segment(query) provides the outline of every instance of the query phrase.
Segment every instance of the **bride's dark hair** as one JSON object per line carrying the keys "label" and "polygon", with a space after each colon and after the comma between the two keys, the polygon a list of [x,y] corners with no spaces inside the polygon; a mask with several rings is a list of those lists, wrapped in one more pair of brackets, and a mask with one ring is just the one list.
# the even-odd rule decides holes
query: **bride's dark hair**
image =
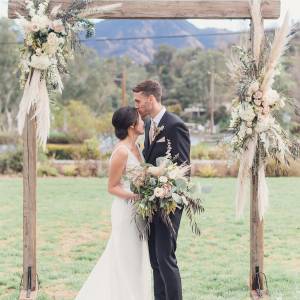
{"label": "bride's dark hair", "polygon": [[133,125],[136,125],[138,121],[138,112],[136,108],[130,106],[126,106],[126,107],[119,108],[119,109],[115,111],[112,117],[112,125],[113,125],[115,129],[115,136],[121,140],[125,139],[128,135],[128,128]]}

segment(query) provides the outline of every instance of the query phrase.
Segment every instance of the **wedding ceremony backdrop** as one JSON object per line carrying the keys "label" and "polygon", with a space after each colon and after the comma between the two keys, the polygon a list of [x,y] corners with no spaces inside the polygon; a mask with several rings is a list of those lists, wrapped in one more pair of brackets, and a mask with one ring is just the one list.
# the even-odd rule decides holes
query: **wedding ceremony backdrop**
{"label": "wedding ceremony backdrop", "polygon": [[[90,19],[207,19],[252,19],[249,38],[250,44],[250,54],[254,59],[250,68],[255,74],[248,81],[253,82],[263,68],[259,67],[264,34],[263,19],[277,19],[280,15],[280,0],[249,1],[245,0],[213,0],[175,1],[171,0],[165,1],[102,1],[86,1],[80,9],[84,9],[83,17]],[[33,56],[24,77],[24,93],[18,117],[19,132],[23,134],[24,151],[23,158],[24,167],[23,172],[23,288],[19,299],[36,299],[37,295],[36,227],[36,207],[37,167],[37,148],[38,144],[45,146],[50,127],[49,116],[49,101],[45,78],[41,74],[41,70],[47,69],[51,63],[46,62],[46,67],[41,67],[41,53]],[[244,169],[240,170],[239,178],[241,190],[243,186],[243,173],[248,172],[247,167],[252,170],[251,179],[250,212],[250,265],[249,288],[253,299],[269,297],[264,289],[264,221],[263,216],[265,208],[262,199],[266,200],[266,187],[260,184],[265,184],[264,177],[264,165],[256,150],[259,146],[255,143],[248,143],[253,154],[245,153],[246,158],[252,155],[252,161],[243,161]],[[16,0],[9,0],[8,15],[10,19],[21,18],[29,20],[34,17],[34,9],[30,1]],[[49,10],[53,16],[61,14],[69,9],[75,3],[70,0],[58,1],[60,0],[50,1],[48,9],[48,1],[42,1],[38,11],[39,17],[45,15]],[[264,113],[269,115],[269,107],[263,105],[263,95],[259,95],[261,83],[270,88],[275,67],[274,61],[271,61],[271,74],[266,74],[264,82],[252,85],[252,92],[257,96],[253,98]],[[53,89],[62,90],[63,86],[58,73],[57,65],[55,65]],[[52,32],[59,33],[63,24],[57,23]],[[35,80],[43,83],[43,87],[34,87],[32,82]],[[286,44],[280,46],[277,61],[283,52]],[[41,105],[37,100],[42,92],[44,101]],[[289,31],[285,28],[280,33],[288,36]],[[84,23],[85,29],[90,30],[89,23]],[[247,129],[248,136],[252,135],[251,129]],[[254,117],[250,114],[250,126]],[[52,36],[52,42],[56,42],[55,37]],[[58,40],[57,45],[65,41]],[[252,98],[252,93],[249,97],[249,103]],[[32,28],[36,33],[39,29]],[[237,197],[242,197],[241,191]],[[56,54],[58,46],[53,53]],[[31,97],[33,102],[29,104]],[[73,28],[69,28],[71,33]]]}

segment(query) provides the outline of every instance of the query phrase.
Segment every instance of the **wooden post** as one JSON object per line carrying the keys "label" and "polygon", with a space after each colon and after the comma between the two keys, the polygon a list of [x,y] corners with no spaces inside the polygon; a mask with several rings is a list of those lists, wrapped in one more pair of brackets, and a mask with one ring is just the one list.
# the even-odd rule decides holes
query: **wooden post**
{"label": "wooden post", "polygon": [[[261,273],[259,274],[259,278],[260,279],[256,280],[256,272],[264,272],[264,222],[259,218],[258,195],[258,168],[260,161],[258,151],[257,151],[253,163],[256,167],[252,167],[251,182],[250,207],[250,278],[249,282],[251,294],[251,299],[267,299],[268,296],[266,294],[263,290],[261,297],[257,294],[256,289],[258,289],[257,283],[259,285],[259,289],[264,290],[264,286],[263,277]],[[251,22],[250,33],[251,45],[253,51],[254,48],[254,37],[253,22]],[[259,148],[259,141],[256,147]]]}
{"label": "wooden post", "polygon": [[[36,279],[36,189],[37,171],[36,167],[37,157],[36,134],[36,119],[31,120],[34,112],[32,108],[29,115],[26,119],[23,135],[23,145],[24,149],[23,156],[23,288],[20,297],[21,300],[27,292],[27,288],[31,285],[31,292],[32,291],[36,291],[37,286]],[[28,276],[28,271],[31,267],[31,284]],[[25,299],[33,299],[33,295],[37,292],[30,293],[30,298]]]}

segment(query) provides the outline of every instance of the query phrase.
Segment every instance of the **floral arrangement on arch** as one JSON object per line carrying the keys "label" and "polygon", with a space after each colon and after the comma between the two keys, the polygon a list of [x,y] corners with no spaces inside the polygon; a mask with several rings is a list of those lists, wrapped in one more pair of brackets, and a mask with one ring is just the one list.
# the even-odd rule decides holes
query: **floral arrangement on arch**
{"label": "floral arrangement on arch", "polygon": [[89,8],[89,1],[79,0],[74,0],[66,9],[62,9],[61,3],[50,10],[49,5],[49,0],[25,0],[26,8],[28,12],[28,17],[18,16],[21,20],[24,31],[24,45],[20,51],[20,84],[24,91],[20,104],[17,118],[18,122],[18,131],[20,135],[23,133],[26,117],[33,108],[37,124],[37,137],[39,144],[45,148],[50,129],[50,102],[49,97],[57,92],[62,94],[63,86],[61,75],[68,73],[67,66],[68,60],[72,59],[74,51],[79,42],[78,34],[82,31],[86,31],[86,38],[94,36],[94,24],[84,17],[101,12],[110,12],[120,7],[122,4],[115,4]]}
{"label": "floral arrangement on arch", "polygon": [[286,98],[280,94],[273,88],[274,78],[278,73],[279,60],[286,50],[293,35],[293,31],[289,25],[289,18],[287,14],[281,27],[276,32],[272,43],[268,41],[264,31],[260,0],[249,0],[253,26],[253,47],[237,47],[231,60],[228,64],[232,78],[237,83],[237,96],[232,103],[232,112],[230,126],[232,132],[231,143],[233,150],[240,158],[240,165],[238,177],[238,187],[236,197],[236,205],[237,215],[241,216],[244,208],[246,195],[246,182],[249,176],[251,170],[253,167],[258,175],[258,196],[259,216],[261,220],[268,206],[268,190],[265,177],[265,165],[268,158],[274,159],[278,165],[283,164],[289,164],[289,159],[299,157],[299,145],[297,141],[293,141],[289,139],[288,135],[276,119],[276,112],[282,109],[285,105]]}

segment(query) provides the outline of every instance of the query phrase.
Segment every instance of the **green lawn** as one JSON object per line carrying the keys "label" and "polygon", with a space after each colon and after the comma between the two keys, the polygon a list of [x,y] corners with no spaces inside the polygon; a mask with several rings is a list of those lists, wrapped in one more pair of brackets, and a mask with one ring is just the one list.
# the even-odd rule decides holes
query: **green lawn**
{"label": "green lawn", "polygon": [[[102,252],[110,233],[110,212],[111,198],[106,191],[106,179],[90,178],[38,179],[37,232],[37,245],[38,273],[41,283],[39,300],[57,299],[73,299]],[[234,215],[234,192],[236,183],[235,179],[198,179],[203,186],[212,186],[212,192],[204,195],[206,211],[202,217],[201,226],[204,232],[200,238],[192,235],[184,217],[180,231],[177,254],[182,276],[184,300],[214,300],[221,299],[240,300],[247,299],[248,291],[247,286],[249,270],[249,209],[243,221],[236,221]],[[268,180],[270,189],[271,205],[265,220],[265,270],[273,300],[300,300],[300,178],[273,178]],[[0,300],[17,299],[22,266],[22,179],[0,179]]]}

